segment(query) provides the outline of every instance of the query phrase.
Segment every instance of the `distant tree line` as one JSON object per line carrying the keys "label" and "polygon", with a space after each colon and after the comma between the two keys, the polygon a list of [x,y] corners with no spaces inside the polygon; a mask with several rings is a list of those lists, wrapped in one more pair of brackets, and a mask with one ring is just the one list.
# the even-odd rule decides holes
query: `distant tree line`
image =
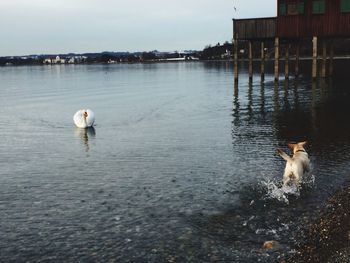
{"label": "distant tree line", "polygon": [[200,59],[205,60],[215,60],[230,59],[232,55],[233,46],[232,43],[226,42],[222,45],[220,43],[216,43],[218,44],[214,46],[209,45],[204,48],[204,49],[200,54]]}
{"label": "distant tree line", "polygon": [[[83,63],[87,64],[100,63],[127,63],[152,62],[172,60],[233,60],[233,44],[226,41],[224,44],[217,43],[215,46],[208,45],[201,51],[169,52],[160,52],[156,50],[148,52],[135,52],[131,53],[127,52],[108,52],[96,53],[52,55],[15,56],[11,57],[0,57],[0,66],[11,65],[37,65],[48,64],[46,60],[59,56],[65,61],[64,63],[72,63],[77,64]],[[350,40],[348,39],[334,41],[335,53],[337,55],[350,55]],[[239,58],[247,58],[248,52],[248,45],[247,41],[239,41],[238,45],[238,54]],[[310,56],[312,48],[309,40],[300,43],[301,48],[300,53],[301,56]],[[273,57],[274,51],[274,43],[271,41],[265,43],[265,54],[267,58]],[[257,42],[252,45],[254,57],[259,58],[261,51],[260,43]],[[281,49],[281,55],[284,55],[284,47],[282,42]],[[294,44],[289,54],[294,54]],[[79,59],[74,60],[71,62],[73,57],[79,57]]]}
{"label": "distant tree line", "polygon": [[[151,62],[173,59],[182,59],[186,60],[195,59],[199,59],[200,52],[196,51],[187,52],[183,53],[179,52],[165,52],[151,51],[149,52],[136,52],[132,53],[126,52],[105,52],[99,53],[77,54],[72,54],[46,55],[22,56],[4,57],[0,57],[0,66],[11,65],[30,65],[53,64],[82,64],[105,63],[128,63]],[[57,57],[61,58],[58,61]]]}
{"label": "distant tree line", "polygon": [[0,66],[9,65],[39,65],[43,63],[43,59],[41,58],[26,58],[24,59],[20,57],[0,57]]}

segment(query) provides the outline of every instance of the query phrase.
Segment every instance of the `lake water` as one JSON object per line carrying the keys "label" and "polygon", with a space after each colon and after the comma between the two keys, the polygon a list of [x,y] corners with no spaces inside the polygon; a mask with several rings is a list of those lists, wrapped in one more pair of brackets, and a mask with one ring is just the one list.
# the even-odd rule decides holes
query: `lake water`
{"label": "lake water", "polygon": [[[297,235],[324,205],[324,201],[350,177],[350,139],[349,106],[350,90],[346,83],[320,82],[313,86],[307,78],[274,84],[272,75],[267,75],[265,84],[261,85],[258,78],[249,86],[245,70],[241,72],[239,86],[234,88],[232,64],[227,62],[193,63],[130,64],[126,65],[87,65],[15,67],[0,67],[0,219],[0,262],[207,262],[220,260],[238,262],[276,262],[294,251]],[[279,192],[285,162],[276,153],[277,147],[287,151],[286,142],[308,140],[307,150],[313,163],[309,181],[304,183],[299,196],[288,196]],[[72,119],[75,112],[82,108],[90,108],[96,113],[95,129],[83,130],[75,128]],[[281,244],[275,251],[265,251],[260,248],[265,240],[276,240]]]}

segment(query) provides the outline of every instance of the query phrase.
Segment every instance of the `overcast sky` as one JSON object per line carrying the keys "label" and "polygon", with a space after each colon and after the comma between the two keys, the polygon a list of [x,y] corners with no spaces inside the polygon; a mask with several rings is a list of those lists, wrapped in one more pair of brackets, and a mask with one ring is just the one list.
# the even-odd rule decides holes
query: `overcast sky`
{"label": "overcast sky", "polygon": [[201,50],[207,45],[221,43],[232,40],[232,18],[242,18],[276,16],[276,0],[170,0],[45,0],[0,0],[0,31],[1,35],[0,50],[0,56],[59,53],[74,53],[112,51],[150,51],[156,49],[160,51],[170,51],[192,49]]}

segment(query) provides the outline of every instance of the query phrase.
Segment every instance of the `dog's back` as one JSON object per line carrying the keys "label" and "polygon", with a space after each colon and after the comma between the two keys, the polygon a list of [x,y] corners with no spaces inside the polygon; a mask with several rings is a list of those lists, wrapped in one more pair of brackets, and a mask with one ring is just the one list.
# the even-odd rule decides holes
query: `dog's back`
{"label": "dog's back", "polygon": [[283,183],[284,185],[288,184],[295,183],[299,184],[301,181],[304,173],[308,171],[309,171],[310,163],[307,152],[305,151],[304,147],[306,143],[307,142],[300,142],[302,143],[292,144],[288,144],[288,145],[293,151],[293,156],[291,157],[286,154],[286,153],[279,149],[278,150],[279,155],[284,159],[287,161],[283,177]]}

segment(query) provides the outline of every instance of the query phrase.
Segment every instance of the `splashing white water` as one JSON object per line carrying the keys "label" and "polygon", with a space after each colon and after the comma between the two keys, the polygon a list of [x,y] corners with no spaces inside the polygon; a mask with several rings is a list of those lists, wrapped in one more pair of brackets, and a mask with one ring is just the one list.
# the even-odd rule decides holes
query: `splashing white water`
{"label": "splashing white water", "polygon": [[266,191],[265,199],[273,199],[284,203],[289,204],[289,200],[288,197],[292,195],[295,197],[299,197],[300,196],[300,192],[303,186],[310,187],[314,185],[315,181],[315,177],[313,174],[309,173],[304,176],[303,180],[301,185],[294,184],[290,185],[283,185],[281,181],[271,180],[266,181],[262,181],[261,184]]}
{"label": "splashing white water", "polygon": [[279,183],[278,183],[271,181],[265,181],[261,182],[263,187],[266,188],[266,193],[265,198],[270,199],[274,199],[284,203],[289,204],[289,201],[287,195],[289,193],[285,192],[285,191],[283,186],[279,186]]}

